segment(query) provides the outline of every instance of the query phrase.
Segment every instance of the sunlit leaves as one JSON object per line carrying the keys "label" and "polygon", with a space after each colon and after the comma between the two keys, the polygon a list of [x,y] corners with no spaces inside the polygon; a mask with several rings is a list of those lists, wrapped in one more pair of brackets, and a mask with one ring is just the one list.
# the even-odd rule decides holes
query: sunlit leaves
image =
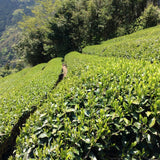
{"label": "sunlit leaves", "polygon": [[[32,68],[27,68],[23,70],[22,71],[4,78],[3,82],[0,83],[0,114],[1,112],[0,119],[0,143],[3,142],[4,138],[9,136],[10,133],[13,127],[18,121],[21,116],[27,111],[28,111],[32,110],[32,106],[36,105],[38,107],[44,100],[47,95],[47,93],[51,91],[51,89],[54,85],[56,82],[61,71],[61,58],[58,58],[51,61],[46,64],[41,64],[36,66]],[[44,114],[43,113],[40,118],[44,118]],[[29,125],[26,125],[27,128],[29,128]],[[48,127],[46,126],[45,125],[41,127]]]}
{"label": "sunlit leaves", "polygon": [[[150,64],[150,62],[139,60],[129,60],[121,58],[116,58],[112,57],[108,58],[104,58],[96,56],[82,55],[76,52],[68,54],[64,59],[68,66],[68,75],[49,96],[45,104],[27,123],[31,128],[24,127],[27,129],[23,131],[17,141],[18,143],[16,155],[17,159],[22,156],[23,157],[23,147],[27,150],[32,149],[33,154],[29,158],[33,158],[37,157],[43,159],[47,156],[53,159],[64,159],[67,157],[69,159],[82,159],[86,158],[97,159],[102,156],[105,160],[109,157],[113,158],[118,157],[132,159],[158,157],[159,137],[158,129],[157,128],[159,108],[159,102],[157,99],[159,94],[158,87],[151,87],[159,85],[159,79],[158,64]],[[33,137],[31,143],[28,143],[29,138]],[[34,144],[37,144],[37,147],[33,148]],[[150,146],[148,150],[148,145]]]}
{"label": "sunlit leaves", "polygon": [[[155,63],[160,61],[160,57],[159,50],[160,50],[159,43],[159,26],[152,28],[126,36],[121,37],[110,40],[102,43],[103,44],[98,45],[85,47],[83,50],[84,53],[98,55],[109,57],[113,56],[116,57],[132,58],[137,59],[142,59],[150,61],[152,64],[155,60]],[[145,60],[143,63],[145,64]]]}

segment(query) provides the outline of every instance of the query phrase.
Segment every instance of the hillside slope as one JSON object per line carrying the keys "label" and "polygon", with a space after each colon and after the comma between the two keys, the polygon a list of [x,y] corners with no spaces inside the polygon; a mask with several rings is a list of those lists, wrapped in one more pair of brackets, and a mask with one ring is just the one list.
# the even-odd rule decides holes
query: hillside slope
{"label": "hillside slope", "polygon": [[29,11],[29,9],[27,9],[28,6],[33,5],[34,0],[0,0],[0,5],[1,3],[0,8],[0,37],[2,33],[6,28],[6,27],[14,24],[19,20],[20,20],[21,16],[22,16],[23,12],[26,13],[30,12]]}
{"label": "hillside slope", "polygon": [[[5,76],[5,73],[3,73],[3,72],[2,66],[3,68],[6,64],[10,65],[10,68],[15,68],[17,63],[16,61],[12,62],[10,61],[17,59],[18,59],[18,57],[14,52],[12,48],[12,46],[18,42],[19,33],[20,31],[17,26],[17,22],[19,22],[22,18],[24,14],[27,15],[31,15],[30,8],[30,7],[34,5],[34,0],[0,0],[0,75]],[[5,72],[8,73],[7,72],[7,71],[3,71]]]}
{"label": "hillside slope", "polygon": [[[115,49],[115,45],[122,42],[121,48],[126,47],[125,42],[138,42],[140,38],[149,40],[150,35],[153,39],[159,32],[158,27],[150,29],[102,43],[95,52],[97,46],[88,46],[88,51],[84,52],[98,55],[93,55],[81,54],[77,52],[70,53],[65,56],[64,63],[67,64],[68,73],[66,77],[52,90],[55,80],[61,72],[61,59],[53,59],[49,64],[41,64],[33,68],[24,70],[16,74],[0,79],[0,114],[1,112],[0,121],[2,124],[0,130],[1,145],[0,146],[0,159],[7,159],[6,154],[8,147],[5,148],[3,144],[12,143],[7,140],[14,124],[18,121],[19,117],[27,110],[32,110],[32,106],[38,106],[36,111],[30,117],[26,122],[16,140],[15,155],[9,157],[10,160],[17,159],[63,159],[70,160],[77,159],[82,160],[87,159],[91,160],[122,159],[156,159],[160,158],[160,98],[160,76],[159,59],[157,59],[157,54],[150,54],[153,59],[151,64],[150,59],[144,58],[150,51],[148,46],[141,53],[142,58],[135,58],[137,51],[134,45],[129,45],[132,52],[132,56],[126,58],[118,47],[114,52],[118,54],[113,54],[107,57],[103,56],[101,51],[103,46]],[[157,41],[153,41],[152,44],[157,43]],[[18,79],[22,80],[19,83]],[[147,33],[154,33],[149,35]]]}
{"label": "hillside slope", "polygon": [[160,27],[158,24],[158,26],[140,31],[132,34],[116,38],[110,40],[105,42],[103,42],[99,45],[90,46],[86,47],[83,49],[83,53],[97,55],[109,57],[113,56],[118,57],[122,57],[138,59],[143,59],[151,61],[160,61],[160,45],[159,47],[160,41]]}
{"label": "hillside slope", "polygon": [[36,66],[32,68],[27,68],[16,74],[13,74],[7,77],[3,78],[0,79],[0,159],[5,159],[7,154],[9,157],[10,150],[12,149],[8,148],[8,153],[4,153],[5,147],[6,149],[8,145],[8,141],[10,141],[12,147],[15,140],[15,138],[18,133],[14,131],[14,128],[16,128],[16,126],[20,125],[19,128],[22,124],[21,119],[25,119],[26,115],[30,115],[33,111],[42,105],[46,98],[47,94],[51,91],[55,84],[58,79],[62,67],[61,58],[56,58],[58,59],[53,59],[53,60],[46,64],[41,64]]}
{"label": "hillside slope", "polygon": [[34,159],[92,159],[92,158],[100,160],[124,158],[147,159],[160,156],[159,151],[160,134],[159,133],[159,116],[160,112],[159,108],[160,102],[160,83],[159,85],[160,78],[159,65],[141,60],[136,60],[132,59],[132,61],[122,58],[116,58],[114,57],[106,58],[90,55],[82,55],[76,52],[68,54],[65,58],[68,68],[68,74],[65,80],[60,83],[54,91],[50,93],[46,102],[38,112],[28,120],[20,136],[17,140],[16,160],[26,157]]}

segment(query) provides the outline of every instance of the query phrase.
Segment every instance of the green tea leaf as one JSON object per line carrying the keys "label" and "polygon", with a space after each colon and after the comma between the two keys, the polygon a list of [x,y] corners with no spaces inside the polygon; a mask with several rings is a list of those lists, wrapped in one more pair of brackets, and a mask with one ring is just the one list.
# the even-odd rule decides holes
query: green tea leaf
{"label": "green tea leaf", "polygon": [[141,128],[141,124],[139,122],[135,122],[134,125],[137,129],[140,129]]}
{"label": "green tea leaf", "polygon": [[149,127],[152,128],[155,124],[156,120],[155,116],[154,118],[152,118],[149,124]]}
{"label": "green tea leaf", "polygon": [[146,114],[148,118],[152,113],[153,112],[147,111]]}
{"label": "green tea leaf", "polygon": [[43,134],[40,134],[38,138],[46,138],[47,137],[48,138],[47,134],[45,133],[41,133]]}
{"label": "green tea leaf", "polygon": [[124,118],[125,123],[128,125],[130,124],[130,121],[126,118]]}

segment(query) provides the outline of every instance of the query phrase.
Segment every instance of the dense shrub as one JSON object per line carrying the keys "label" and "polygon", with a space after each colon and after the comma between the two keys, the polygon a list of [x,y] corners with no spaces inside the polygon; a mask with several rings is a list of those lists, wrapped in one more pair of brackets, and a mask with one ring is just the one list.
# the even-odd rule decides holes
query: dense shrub
{"label": "dense shrub", "polygon": [[159,86],[160,74],[158,71],[158,64],[152,64],[149,62],[142,60],[129,60],[122,58],[109,57],[109,58],[95,56],[93,55],[83,55],[75,52],[68,54],[65,58],[68,68],[68,75],[57,87],[53,92],[48,94],[46,101],[36,114],[31,117],[22,131],[20,136],[17,141],[16,159],[40,159],[79,160],[92,160],[135,159],[149,159],[160,158],[159,150],[160,146],[159,122],[160,118],[159,105],[160,107],[159,94]]}
{"label": "dense shrub", "polygon": [[141,29],[152,27],[157,25],[160,19],[160,17],[158,16],[160,16],[158,7],[154,6],[151,3],[144,11],[141,16],[136,19],[136,20],[130,28],[130,32],[134,32],[139,30],[143,30]]}
{"label": "dense shrub", "polygon": [[152,6],[154,5],[149,5],[145,10],[141,17],[144,24],[144,28],[146,28],[156,26],[159,20],[159,14],[158,7]]}

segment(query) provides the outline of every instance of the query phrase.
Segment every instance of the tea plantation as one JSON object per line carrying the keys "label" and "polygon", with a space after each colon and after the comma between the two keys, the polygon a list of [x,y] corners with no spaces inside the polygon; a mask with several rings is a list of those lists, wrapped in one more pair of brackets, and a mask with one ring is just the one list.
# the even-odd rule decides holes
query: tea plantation
{"label": "tea plantation", "polygon": [[88,46],[83,49],[83,53],[111,57],[109,56],[121,57],[138,59],[142,59],[152,61],[150,62],[156,61],[160,61],[160,46],[159,48],[160,40],[160,36],[159,38],[160,30],[160,26],[157,26],[157,27],[146,29],[142,31],[137,32],[130,35],[125,36],[109,40],[99,45],[89,46]]}
{"label": "tea plantation", "polygon": [[33,159],[42,159],[46,160],[50,159],[83,160],[142,159],[160,159],[160,66],[159,62],[160,58],[160,48],[158,44],[159,40],[160,30],[159,26],[125,36],[107,41],[95,46],[89,46],[83,49],[83,54],[76,52],[67,53],[63,61],[67,65],[68,75],[53,89],[59,74],[61,73],[62,63],[60,58],[54,59],[47,64],[41,64],[33,68],[26,69],[16,74],[0,79],[0,121],[2,124],[0,129],[1,143],[6,140],[13,126],[24,112],[32,109],[33,106],[37,106],[37,110],[29,117],[16,140],[16,147],[12,156],[9,157],[10,160]]}
{"label": "tea plantation", "polygon": [[55,83],[58,78],[58,77],[61,72],[61,67],[62,63],[60,58],[56,59],[54,59],[47,64],[41,64],[36,66],[32,68],[28,68],[16,74],[11,75],[5,78],[0,79],[0,133],[0,144],[4,144],[3,143],[7,138],[10,134],[13,127],[18,121],[22,114],[28,111],[32,110],[33,106],[38,106],[43,99],[43,97],[51,88]]}

